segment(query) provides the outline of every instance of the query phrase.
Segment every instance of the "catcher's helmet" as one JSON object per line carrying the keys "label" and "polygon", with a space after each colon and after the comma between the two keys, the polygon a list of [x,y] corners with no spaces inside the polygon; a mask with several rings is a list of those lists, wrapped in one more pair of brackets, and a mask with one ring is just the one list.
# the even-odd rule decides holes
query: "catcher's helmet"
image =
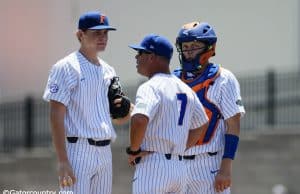
{"label": "catcher's helmet", "polygon": [[[217,37],[214,30],[208,23],[202,22],[190,22],[192,23],[185,24],[180,30],[176,39],[176,44],[177,50],[179,53],[179,59],[182,66],[183,70],[188,71],[193,71],[201,68],[201,65],[203,65],[203,63],[207,62],[210,57],[215,55],[215,45],[217,41]],[[203,42],[206,46],[205,50],[201,53],[198,54],[193,60],[189,61],[186,60],[183,54],[182,49],[182,43],[185,42],[190,42],[193,41],[198,41]]]}

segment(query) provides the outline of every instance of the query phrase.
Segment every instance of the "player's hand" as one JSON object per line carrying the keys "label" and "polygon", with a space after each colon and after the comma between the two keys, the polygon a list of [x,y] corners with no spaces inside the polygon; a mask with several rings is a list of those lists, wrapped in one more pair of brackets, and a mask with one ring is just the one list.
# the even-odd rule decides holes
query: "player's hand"
{"label": "player's hand", "polygon": [[221,192],[225,190],[229,187],[230,187],[231,183],[231,176],[226,175],[219,173],[216,175],[215,182],[215,188],[217,192]]}
{"label": "player's hand", "polygon": [[115,107],[121,107],[122,98],[118,98],[116,99],[115,99],[113,103],[114,103]]}
{"label": "player's hand", "polygon": [[221,171],[221,169],[217,174],[215,178],[215,188],[217,192],[221,192],[225,190],[231,186],[231,175],[230,171],[229,173],[225,171]]}
{"label": "player's hand", "polygon": [[128,155],[128,163],[130,166],[134,166],[136,165],[136,161],[140,159],[137,158],[140,158],[149,154],[153,152],[146,151],[142,151],[137,155]]}
{"label": "player's hand", "polygon": [[72,168],[69,162],[60,162],[58,165],[59,182],[60,186],[63,187],[70,186],[74,184],[75,184],[76,180],[75,176],[74,176]]}
{"label": "player's hand", "polygon": [[231,171],[232,173],[232,160],[227,158],[223,158],[225,159],[222,159],[221,165],[219,170],[215,178],[215,184],[214,182],[215,189],[217,192],[221,192],[225,190],[229,187],[231,186],[232,180]]}

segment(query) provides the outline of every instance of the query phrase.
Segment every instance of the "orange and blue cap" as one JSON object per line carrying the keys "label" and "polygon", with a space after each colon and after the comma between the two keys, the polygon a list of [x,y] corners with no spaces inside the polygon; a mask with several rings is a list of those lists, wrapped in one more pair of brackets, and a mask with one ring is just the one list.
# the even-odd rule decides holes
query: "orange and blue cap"
{"label": "orange and blue cap", "polygon": [[103,14],[98,11],[92,11],[84,13],[80,16],[78,24],[78,29],[83,30],[89,30],[87,29],[94,30],[116,30],[116,28],[112,27],[109,25],[109,21],[107,16]]}

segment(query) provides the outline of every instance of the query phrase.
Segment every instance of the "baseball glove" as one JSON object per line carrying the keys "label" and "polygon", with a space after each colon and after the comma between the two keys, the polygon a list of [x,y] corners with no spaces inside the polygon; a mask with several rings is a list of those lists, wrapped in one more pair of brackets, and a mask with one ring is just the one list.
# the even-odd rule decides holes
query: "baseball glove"
{"label": "baseball glove", "polygon": [[[111,83],[108,89],[108,95],[110,112],[111,116],[113,119],[122,118],[128,115],[128,114],[130,110],[131,103],[129,99],[123,92],[119,81],[119,77],[114,77],[111,79]],[[119,98],[121,98],[121,102],[119,108],[114,102],[114,101]]]}

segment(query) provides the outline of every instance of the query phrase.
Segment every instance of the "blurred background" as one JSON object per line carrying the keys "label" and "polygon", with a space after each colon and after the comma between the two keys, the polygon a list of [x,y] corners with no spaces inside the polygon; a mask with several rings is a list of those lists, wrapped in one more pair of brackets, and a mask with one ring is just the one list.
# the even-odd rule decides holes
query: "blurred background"
{"label": "blurred background", "polygon": [[[77,49],[79,45],[75,35],[78,19],[83,12],[91,10],[99,10],[109,17],[111,25],[117,28],[117,31],[109,33],[109,43],[105,52],[99,56],[114,67],[127,93],[133,101],[136,89],[146,79],[136,74],[135,61],[135,52],[128,48],[128,44],[137,43],[148,33],[156,33],[166,36],[174,43],[178,32],[183,24],[193,21],[206,21],[214,27],[218,37],[216,55],[211,61],[220,64],[234,73],[239,80],[246,113],[241,125],[241,139],[238,153],[234,165],[232,194],[265,194],[272,193],[299,194],[300,157],[299,153],[300,141],[300,84],[300,35],[300,2],[296,0],[263,0],[241,1],[237,0],[219,1],[215,0],[205,1],[197,0],[181,1],[167,0],[161,1],[125,0],[121,1],[113,0],[50,0],[0,0],[0,21],[2,25],[0,33],[0,190],[57,190],[56,163],[55,155],[52,145],[48,117],[48,104],[41,99],[51,66],[58,60]],[[128,125],[117,127],[118,139],[113,145],[113,165],[114,170],[113,194],[126,194],[131,192],[131,180],[134,170],[128,167],[124,150],[128,143]],[[170,69],[174,69],[179,66],[177,54],[175,51]]]}

